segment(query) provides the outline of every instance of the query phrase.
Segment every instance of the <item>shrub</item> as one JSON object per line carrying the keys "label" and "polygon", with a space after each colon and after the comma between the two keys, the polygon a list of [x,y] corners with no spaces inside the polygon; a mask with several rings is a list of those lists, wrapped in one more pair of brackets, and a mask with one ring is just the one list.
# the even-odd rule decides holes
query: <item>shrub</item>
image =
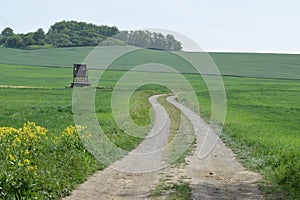
{"label": "shrub", "polygon": [[0,199],[50,199],[64,196],[69,194],[72,188],[77,184],[85,180],[88,174],[102,167],[83,147],[74,126],[69,126],[60,134],[48,133],[47,129],[37,125],[33,122],[26,122],[22,128],[17,129],[10,127],[0,127]]}

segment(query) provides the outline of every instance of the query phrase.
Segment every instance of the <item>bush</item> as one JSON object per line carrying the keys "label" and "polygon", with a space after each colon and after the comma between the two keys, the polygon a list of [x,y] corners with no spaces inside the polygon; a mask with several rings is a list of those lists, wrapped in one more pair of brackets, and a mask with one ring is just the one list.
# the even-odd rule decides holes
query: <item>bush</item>
{"label": "bush", "polygon": [[104,167],[94,159],[83,147],[74,126],[69,126],[60,134],[50,134],[47,129],[37,125],[33,122],[28,122],[21,128],[17,129],[10,127],[0,127],[0,199],[49,199],[61,197],[69,194],[72,188],[77,184],[84,181],[88,174]]}

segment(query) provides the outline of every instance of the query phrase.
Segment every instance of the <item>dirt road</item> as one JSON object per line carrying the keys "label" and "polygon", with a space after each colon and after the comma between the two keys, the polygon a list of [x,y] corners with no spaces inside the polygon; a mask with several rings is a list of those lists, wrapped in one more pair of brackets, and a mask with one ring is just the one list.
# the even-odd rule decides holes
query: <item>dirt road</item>
{"label": "dirt road", "polygon": [[[152,105],[155,112],[155,124],[148,136],[135,150],[131,152],[121,160],[116,162],[108,168],[93,175],[84,183],[74,190],[71,196],[64,198],[66,200],[76,200],[89,199],[87,200],[114,199],[130,200],[137,199],[151,199],[148,192],[155,187],[159,180],[167,176],[175,181],[180,177],[185,177],[185,181],[190,183],[192,190],[192,199],[264,199],[261,193],[258,189],[256,182],[261,178],[259,174],[254,173],[247,170],[236,160],[235,156],[214,133],[212,129],[197,115],[192,111],[185,107],[179,104],[175,101],[175,97],[168,97],[167,100],[182,111],[186,116],[194,127],[197,138],[197,144],[193,153],[186,158],[187,164],[176,168],[172,167],[168,167],[163,158],[163,153],[170,131],[170,119],[165,109],[156,100],[158,96],[153,96],[148,99]],[[215,143],[214,148],[210,150],[211,144]],[[202,131],[206,129],[205,133],[209,132],[209,136]],[[207,143],[202,142],[205,139]]]}

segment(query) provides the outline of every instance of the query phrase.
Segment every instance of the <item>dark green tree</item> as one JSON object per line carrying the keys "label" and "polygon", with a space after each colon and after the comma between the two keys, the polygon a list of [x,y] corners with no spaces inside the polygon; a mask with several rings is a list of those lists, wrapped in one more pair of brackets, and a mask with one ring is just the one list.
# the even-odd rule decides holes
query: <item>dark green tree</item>
{"label": "dark green tree", "polygon": [[10,37],[14,35],[13,29],[9,28],[11,27],[7,27],[1,32],[1,36],[4,37]]}
{"label": "dark green tree", "polygon": [[23,40],[22,43],[22,47],[26,47],[27,46],[36,44],[33,38],[34,33],[29,33],[25,34],[22,38]]}
{"label": "dark green tree", "polygon": [[4,46],[7,47],[14,48],[18,48],[22,46],[22,37],[19,35],[14,35],[8,38],[7,39],[5,42]]}
{"label": "dark green tree", "polygon": [[46,38],[45,33],[42,28],[40,28],[35,32],[33,34],[32,39],[34,40],[35,44],[39,45],[43,45],[45,44],[45,40]]}
{"label": "dark green tree", "polygon": [[14,30],[9,27],[7,27],[1,32],[0,39],[0,45],[1,45],[5,44],[6,40],[10,37],[14,35],[13,31]]}
{"label": "dark green tree", "polygon": [[113,37],[119,40],[122,40],[126,42],[126,44],[145,48],[150,48],[164,50],[178,51],[182,49],[182,46],[180,42],[175,39],[173,35],[168,34],[167,36],[162,35],[164,34],[154,32],[146,31],[138,30],[140,31],[133,31],[127,32],[129,31],[123,31]]}
{"label": "dark green tree", "polygon": [[76,46],[96,46],[107,37],[117,34],[119,31],[117,27],[110,27],[105,25],[99,26],[92,24],[83,22],[69,21],[62,21],[58,22],[51,26],[47,34],[47,42],[52,44],[57,47]]}

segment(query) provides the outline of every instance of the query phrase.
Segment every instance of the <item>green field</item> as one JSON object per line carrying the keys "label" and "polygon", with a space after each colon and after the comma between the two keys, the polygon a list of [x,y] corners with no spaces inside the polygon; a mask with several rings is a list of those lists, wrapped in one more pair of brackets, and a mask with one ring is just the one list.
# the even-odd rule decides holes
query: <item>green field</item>
{"label": "green field", "polygon": [[[300,55],[263,54],[221,53],[210,53],[212,57],[218,66],[223,76],[227,98],[227,112],[223,138],[226,143],[236,152],[241,160],[246,166],[263,174],[264,178],[260,185],[264,192],[269,194],[269,198],[299,198],[300,184],[300,132]],[[0,48],[0,109],[0,127],[7,126],[17,128],[22,127],[25,122],[32,121],[39,125],[47,128],[52,135],[59,134],[68,126],[74,124],[72,114],[72,89],[66,88],[72,80],[72,64],[82,61],[92,48],[88,47],[78,48],[44,49],[31,51]],[[131,150],[139,143],[140,139],[125,135],[116,125],[112,117],[110,105],[110,99],[115,82],[123,75],[124,71],[107,71],[99,85],[105,88],[97,90],[96,96],[97,102],[96,108],[98,119],[111,140],[124,149]],[[174,59],[168,52],[152,52],[150,58],[148,53],[141,51],[134,55],[128,55],[114,63],[112,69],[125,69],[140,63],[158,60],[178,68],[182,72],[186,72],[185,76],[190,82],[196,91],[201,107],[202,116],[208,119],[210,112],[210,97],[203,81],[199,75],[192,74],[184,61]],[[140,124],[149,122],[147,97],[156,93],[168,93],[166,89],[152,85],[140,89],[133,98],[132,105],[136,111],[132,113],[136,121]],[[82,177],[78,179],[74,178],[73,183],[68,185],[65,180],[56,183],[58,185],[45,192],[57,197],[65,195],[64,190],[69,190],[85,178]],[[86,175],[102,167],[100,162],[91,169],[86,167]],[[89,162],[94,162],[86,152],[76,159],[88,158]],[[8,88],[8,86],[29,86],[35,88]],[[83,152],[83,148],[74,148],[74,152]],[[71,177],[77,177],[75,168]]]}
{"label": "green field", "polygon": [[[223,75],[243,76],[252,77],[274,78],[293,79],[300,79],[299,65],[300,61],[300,55],[280,54],[268,54],[246,53],[209,53]],[[72,67],[72,63],[81,63],[94,47],[75,47],[73,48],[60,48],[32,50],[24,50],[5,48],[0,48],[0,63],[26,65],[33,66]],[[127,61],[122,63],[122,68],[131,65],[133,61],[130,56],[126,56]],[[141,50],[141,54],[137,59],[137,54],[133,55],[135,56],[134,63],[137,60],[142,60],[149,59]],[[170,60],[170,58],[163,58],[163,54],[159,53],[155,54],[168,62],[166,63],[174,64],[174,61]],[[169,54],[167,51],[165,54]],[[184,68],[184,65],[180,66]]]}
{"label": "green field", "polygon": [[[241,82],[240,78],[225,78],[226,89],[228,101],[228,110],[226,118],[225,139],[232,148],[236,151],[247,167],[257,170],[266,176],[269,181],[276,183],[286,188],[291,194],[298,193],[300,180],[300,155],[299,146],[300,142],[299,131],[300,110],[299,103],[300,95],[299,91],[300,85],[300,81],[260,79],[245,79]],[[269,192],[274,194],[275,192],[272,188]],[[276,195],[271,198],[275,198]]]}

